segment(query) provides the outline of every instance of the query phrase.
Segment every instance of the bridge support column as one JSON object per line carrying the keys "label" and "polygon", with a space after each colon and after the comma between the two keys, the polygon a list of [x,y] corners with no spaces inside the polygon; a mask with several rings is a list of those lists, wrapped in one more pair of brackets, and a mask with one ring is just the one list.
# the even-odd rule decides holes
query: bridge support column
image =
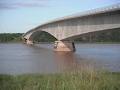
{"label": "bridge support column", "polygon": [[33,41],[31,40],[26,40],[26,44],[31,45],[33,45]]}
{"label": "bridge support column", "polygon": [[70,51],[74,52],[75,51],[75,47],[74,42],[66,41],[55,41],[54,47],[54,51],[67,51],[65,52]]}

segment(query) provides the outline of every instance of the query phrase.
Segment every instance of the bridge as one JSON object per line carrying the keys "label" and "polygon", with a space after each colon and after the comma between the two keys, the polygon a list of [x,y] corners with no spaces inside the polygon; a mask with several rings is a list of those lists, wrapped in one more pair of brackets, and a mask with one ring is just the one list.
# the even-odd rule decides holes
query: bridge
{"label": "bridge", "polygon": [[120,3],[111,6],[90,10],[80,13],[68,16],[67,16],[60,18],[44,23],[37,27],[32,29],[25,33],[22,37],[25,43],[29,44],[33,44],[34,36],[35,36],[39,33],[44,32],[46,32],[50,34],[55,37],[58,41],[55,42],[54,49],[56,51],[75,51],[75,49],[74,42],[70,41],[73,40],[75,38],[77,38],[84,34],[88,33],[101,31],[106,30],[113,30],[117,29],[120,30]]}

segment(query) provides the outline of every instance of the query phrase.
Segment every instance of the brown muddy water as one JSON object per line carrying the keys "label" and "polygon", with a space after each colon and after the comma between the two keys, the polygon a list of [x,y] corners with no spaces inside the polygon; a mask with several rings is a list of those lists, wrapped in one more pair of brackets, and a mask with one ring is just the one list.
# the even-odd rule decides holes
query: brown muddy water
{"label": "brown muddy water", "polygon": [[91,67],[97,69],[102,69],[110,71],[120,72],[120,44],[75,44],[76,48],[76,52],[75,53],[61,52],[54,52],[53,49],[53,45],[51,44],[37,44],[33,46],[29,46],[24,44],[16,43],[0,43],[0,74],[16,74],[35,73],[54,73],[72,70],[78,68],[79,66],[79,70],[81,68],[87,68]]}

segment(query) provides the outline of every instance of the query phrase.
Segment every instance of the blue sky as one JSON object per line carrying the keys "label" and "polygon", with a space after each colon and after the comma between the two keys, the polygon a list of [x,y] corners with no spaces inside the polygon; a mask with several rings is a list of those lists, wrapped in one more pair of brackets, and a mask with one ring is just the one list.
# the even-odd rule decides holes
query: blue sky
{"label": "blue sky", "polygon": [[87,10],[88,10],[101,7],[108,6],[113,4],[120,3],[120,0],[0,0],[0,33],[24,33],[29,30],[43,23],[53,19],[77,13]]}

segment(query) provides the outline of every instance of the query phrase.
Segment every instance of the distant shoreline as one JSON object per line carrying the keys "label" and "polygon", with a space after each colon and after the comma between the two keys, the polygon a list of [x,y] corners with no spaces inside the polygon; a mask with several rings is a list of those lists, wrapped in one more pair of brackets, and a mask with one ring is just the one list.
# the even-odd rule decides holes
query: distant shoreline
{"label": "distant shoreline", "polygon": [[[80,43],[85,44],[89,43],[90,44],[120,44],[120,30],[110,30],[112,31],[107,31],[96,33],[91,33],[83,35],[82,35],[78,38],[74,38],[73,41],[76,43]],[[22,40],[22,35],[25,33],[0,33],[0,43],[20,43],[24,42]],[[38,44],[40,43],[45,44],[54,43],[54,41],[58,40],[56,39],[55,38],[55,37],[47,33],[43,32],[44,33],[40,33],[34,37],[34,41],[33,42],[37,43],[35,44],[39,43]],[[72,40],[72,39],[73,38],[69,39],[70,40]]]}
{"label": "distant shoreline", "polygon": [[[73,42],[76,44],[120,44],[120,42]],[[14,43],[18,44],[16,43],[26,44],[21,41],[17,41],[19,42],[0,42],[0,44],[16,44]],[[38,43],[33,43],[36,44],[54,44],[54,42],[40,42]]]}

